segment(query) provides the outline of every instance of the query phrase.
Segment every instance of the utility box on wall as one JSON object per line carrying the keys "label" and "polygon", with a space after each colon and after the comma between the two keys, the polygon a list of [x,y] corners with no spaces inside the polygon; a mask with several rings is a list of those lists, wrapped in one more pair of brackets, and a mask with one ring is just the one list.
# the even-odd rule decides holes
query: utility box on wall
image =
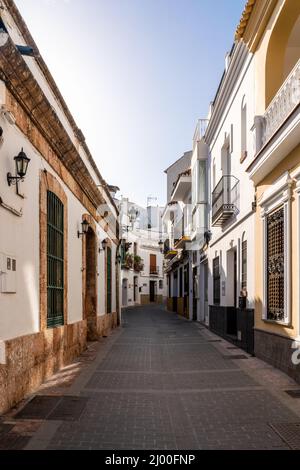
{"label": "utility box on wall", "polygon": [[17,261],[15,256],[11,255],[0,253],[0,292],[3,293],[12,294],[17,292]]}

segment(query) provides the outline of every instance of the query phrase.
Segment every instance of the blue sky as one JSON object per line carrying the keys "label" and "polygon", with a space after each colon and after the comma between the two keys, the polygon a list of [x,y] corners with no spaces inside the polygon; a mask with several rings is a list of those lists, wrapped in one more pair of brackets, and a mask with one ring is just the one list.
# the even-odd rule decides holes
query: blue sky
{"label": "blue sky", "polygon": [[160,204],[166,204],[166,177],[163,171],[185,151],[190,149],[197,119],[206,117],[209,105],[215,95],[224,67],[224,55],[231,49],[235,30],[245,4],[245,0],[15,0],[78,125],[83,131],[95,160],[108,183],[118,185],[122,194],[144,206],[149,195],[156,196]]}

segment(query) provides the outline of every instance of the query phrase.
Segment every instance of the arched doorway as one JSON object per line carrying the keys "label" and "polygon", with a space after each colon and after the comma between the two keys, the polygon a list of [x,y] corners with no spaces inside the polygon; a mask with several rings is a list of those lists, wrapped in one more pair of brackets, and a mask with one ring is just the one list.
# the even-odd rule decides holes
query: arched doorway
{"label": "arched doorway", "polygon": [[85,317],[87,320],[88,340],[91,341],[97,339],[97,278],[96,237],[95,233],[90,226],[85,238],[85,263],[86,267],[85,272]]}
{"label": "arched doorway", "polygon": [[300,2],[293,0],[286,0],[273,30],[269,41],[266,59],[265,70],[266,75],[265,86],[265,105],[266,109],[293,68],[299,59],[300,45]]}

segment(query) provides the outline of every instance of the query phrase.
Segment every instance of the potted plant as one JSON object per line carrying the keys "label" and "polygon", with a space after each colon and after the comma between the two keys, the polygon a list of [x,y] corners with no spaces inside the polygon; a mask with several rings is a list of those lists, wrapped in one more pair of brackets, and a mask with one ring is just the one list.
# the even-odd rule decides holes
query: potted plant
{"label": "potted plant", "polygon": [[139,272],[141,272],[144,268],[143,260],[142,260],[140,256],[136,255],[134,257],[134,271]]}
{"label": "potted plant", "polygon": [[125,269],[131,269],[133,268],[134,260],[133,255],[129,253],[126,253],[124,261],[122,267]]}

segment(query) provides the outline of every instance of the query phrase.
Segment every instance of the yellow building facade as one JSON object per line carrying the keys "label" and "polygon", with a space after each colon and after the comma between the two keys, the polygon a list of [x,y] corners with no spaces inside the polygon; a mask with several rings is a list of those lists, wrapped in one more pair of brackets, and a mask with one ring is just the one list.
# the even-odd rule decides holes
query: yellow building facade
{"label": "yellow building facade", "polygon": [[255,58],[255,115],[253,128],[254,156],[247,169],[248,173],[256,188],[255,249],[255,355],[286,372],[300,383],[300,365],[293,359],[293,352],[300,347],[300,0],[248,0],[242,18],[236,33],[236,40],[243,40]]}

